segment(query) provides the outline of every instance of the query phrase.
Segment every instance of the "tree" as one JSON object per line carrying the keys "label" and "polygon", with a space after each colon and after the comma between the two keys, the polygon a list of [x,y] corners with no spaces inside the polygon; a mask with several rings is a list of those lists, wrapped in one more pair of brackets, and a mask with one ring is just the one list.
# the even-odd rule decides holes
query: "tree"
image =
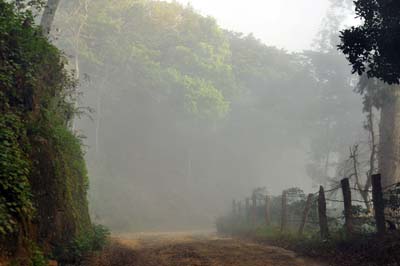
{"label": "tree", "polygon": [[[365,73],[371,78],[377,78],[393,86],[387,86],[383,85],[375,88],[373,91],[381,91],[379,99],[376,102],[376,106],[381,110],[380,132],[379,163],[379,169],[383,177],[383,186],[388,185],[400,181],[400,143],[398,140],[400,137],[400,93],[398,85],[400,80],[400,42],[400,2],[396,1],[380,0],[356,0],[355,5],[356,15],[362,19],[361,25],[352,27],[341,32],[341,43],[338,47],[346,56],[353,68],[353,72],[361,75]],[[359,93],[363,94],[368,91],[362,89]]]}
{"label": "tree", "polygon": [[[80,88],[84,94],[83,105],[93,107],[94,122],[87,120],[77,121],[78,128],[87,136],[89,170],[93,179],[93,210],[111,226],[120,226],[133,224],[151,226],[150,219],[164,216],[166,225],[182,215],[188,215],[179,210],[190,209],[197,210],[207,205],[208,213],[214,212],[223,204],[220,187],[232,183],[231,193],[224,192],[225,196],[250,189],[265,179],[265,170],[273,167],[280,177],[289,179],[291,168],[279,157],[294,149],[298,158],[306,153],[302,140],[310,134],[304,133],[310,129],[304,125],[308,115],[307,109],[314,101],[314,81],[303,62],[302,57],[265,45],[254,37],[227,32],[220,28],[213,19],[200,16],[189,7],[184,7],[174,2],[118,0],[72,0],[61,2],[54,25],[59,29],[56,42],[71,59],[79,57],[80,77],[90,76],[90,83]],[[141,194],[150,186],[157,196],[150,198]],[[117,201],[113,195],[124,195],[125,200]],[[207,191],[207,202],[197,200],[203,197]],[[115,208],[116,204],[120,205],[127,204],[127,208]],[[302,164],[297,164],[298,172],[303,170]],[[119,178],[120,182],[115,182],[113,178]],[[206,218],[198,217],[196,222]],[[134,222],[130,217],[136,217]]]}
{"label": "tree", "polygon": [[355,5],[356,16],[362,18],[363,22],[360,26],[354,26],[341,32],[341,37],[342,42],[339,46],[353,67],[353,71],[360,75],[365,72],[371,77],[376,77],[390,84],[399,84],[400,74],[400,52],[398,48],[400,44],[400,2],[396,1],[382,0],[356,0]]}
{"label": "tree", "polygon": [[47,4],[46,5],[41,19],[41,23],[40,24],[43,30],[44,35],[47,36],[50,34],[51,29],[53,22],[60,0],[48,0]]}
{"label": "tree", "polygon": [[310,161],[307,167],[307,171],[310,177],[318,184],[326,184],[338,178],[343,178],[340,163],[348,157],[347,148],[359,139],[362,132],[362,123],[361,100],[353,91],[358,77],[350,74],[350,68],[344,57],[337,51],[336,47],[339,42],[338,33],[343,20],[347,17],[349,12],[348,1],[340,0],[330,0],[331,5],[328,10],[314,44],[314,50],[302,52],[309,63],[309,67],[317,84],[318,106],[310,112],[310,117],[314,117],[313,129],[311,134],[310,157]]}

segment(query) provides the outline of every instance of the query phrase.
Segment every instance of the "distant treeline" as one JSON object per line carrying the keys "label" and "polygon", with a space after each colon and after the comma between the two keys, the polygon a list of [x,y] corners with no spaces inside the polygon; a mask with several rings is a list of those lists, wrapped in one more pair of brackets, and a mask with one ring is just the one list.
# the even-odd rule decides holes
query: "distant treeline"
{"label": "distant treeline", "polygon": [[173,227],[179,223],[211,225],[217,212],[230,204],[229,195],[244,192],[261,183],[268,168],[278,187],[282,178],[297,174],[299,183],[307,177],[303,165],[309,162],[308,175],[326,178],[321,172],[331,172],[337,160],[347,155],[347,148],[362,130],[361,100],[352,92],[354,81],[344,59],[336,50],[337,24],[328,20],[321,36],[330,36],[316,41],[317,50],[296,54],[265,45],[255,37],[227,31],[218,26],[213,18],[201,16],[192,9],[173,2],[135,1],[74,0],[62,2],[56,17],[54,36],[58,46],[64,49],[81,81],[80,88],[84,95],[82,105],[94,109],[90,119],[83,119],[77,125],[87,137],[89,170],[93,179],[92,185],[93,215],[107,224],[123,230],[157,227],[162,219],[164,225]]}

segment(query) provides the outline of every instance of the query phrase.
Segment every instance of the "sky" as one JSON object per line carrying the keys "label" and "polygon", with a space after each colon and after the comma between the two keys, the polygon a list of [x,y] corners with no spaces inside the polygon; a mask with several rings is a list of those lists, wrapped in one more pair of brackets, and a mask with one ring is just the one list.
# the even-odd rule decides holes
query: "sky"
{"label": "sky", "polygon": [[279,47],[291,51],[300,51],[311,48],[312,43],[319,30],[320,26],[328,8],[329,4],[328,0],[178,0],[176,1],[185,4],[189,3],[199,12],[204,15],[209,15],[215,18],[220,26],[224,28],[244,33],[252,33],[266,44]]}

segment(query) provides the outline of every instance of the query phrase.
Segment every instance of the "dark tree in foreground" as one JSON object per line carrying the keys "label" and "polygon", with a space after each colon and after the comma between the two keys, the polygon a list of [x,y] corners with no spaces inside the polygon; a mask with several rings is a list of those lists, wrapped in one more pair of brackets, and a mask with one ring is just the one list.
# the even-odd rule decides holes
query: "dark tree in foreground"
{"label": "dark tree in foreground", "polygon": [[368,76],[378,78],[390,84],[399,84],[400,75],[400,1],[388,0],[355,0],[356,15],[364,21],[361,25],[342,31],[341,36],[342,43],[339,47],[347,57],[353,67],[353,71],[360,75],[367,71]]}
{"label": "dark tree in foreground", "polygon": [[[351,64],[354,72],[360,75],[366,73],[369,78],[377,78],[392,86],[383,85],[377,87],[371,86],[366,86],[360,89],[360,93],[374,98],[374,105],[381,110],[379,161],[379,169],[382,174],[384,186],[400,181],[400,140],[400,97],[399,85],[400,75],[400,1],[388,0],[356,0],[354,3],[357,16],[362,19],[362,23],[358,26],[352,27],[341,32],[341,43],[338,48],[344,53]],[[379,95],[378,99],[375,95]]]}

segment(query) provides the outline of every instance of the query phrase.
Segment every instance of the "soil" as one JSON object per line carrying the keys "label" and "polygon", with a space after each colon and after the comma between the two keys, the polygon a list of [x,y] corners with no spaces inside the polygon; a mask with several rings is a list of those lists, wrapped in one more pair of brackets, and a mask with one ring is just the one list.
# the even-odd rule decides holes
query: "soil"
{"label": "soil", "polygon": [[131,249],[135,255],[135,266],[229,266],[327,266],[322,263],[299,257],[293,252],[281,248],[259,244],[243,240],[219,237],[212,233],[200,232],[191,232],[189,233],[156,233],[150,234],[122,235],[118,236],[113,240],[117,243]]}

